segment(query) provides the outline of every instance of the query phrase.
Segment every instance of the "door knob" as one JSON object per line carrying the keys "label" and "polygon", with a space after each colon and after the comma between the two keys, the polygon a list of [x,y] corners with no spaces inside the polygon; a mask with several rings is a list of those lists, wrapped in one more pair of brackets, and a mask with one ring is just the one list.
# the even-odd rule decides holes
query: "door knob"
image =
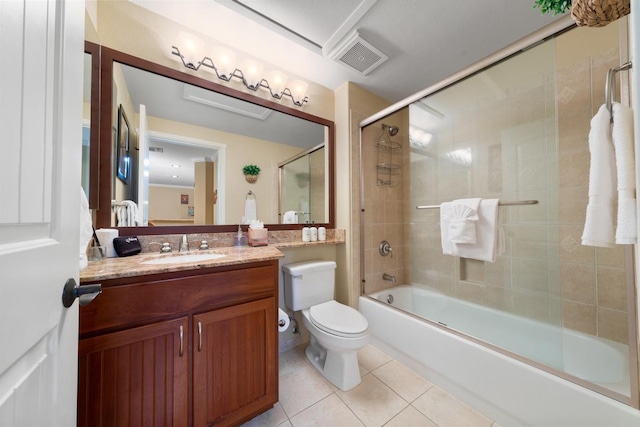
{"label": "door knob", "polygon": [[63,289],[62,298],[63,307],[70,308],[76,298],[79,298],[79,302],[80,306],[84,306],[88,304],[102,292],[101,284],[97,284],[78,286],[73,278],[69,278],[66,282]]}

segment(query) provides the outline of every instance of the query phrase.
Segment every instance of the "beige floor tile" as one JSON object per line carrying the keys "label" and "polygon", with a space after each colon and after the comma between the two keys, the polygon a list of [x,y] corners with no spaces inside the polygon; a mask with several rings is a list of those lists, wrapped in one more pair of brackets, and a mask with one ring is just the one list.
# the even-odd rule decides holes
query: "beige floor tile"
{"label": "beige floor tile", "polygon": [[322,427],[328,426],[335,427],[364,427],[364,425],[344,403],[334,393],[326,398],[306,409],[290,419],[293,427],[309,427],[313,426]]}
{"label": "beige floor tile", "polygon": [[371,372],[374,375],[405,400],[410,403],[428,390],[433,384],[405,366],[394,360],[393,360]]}
{"label": "beige floor tile", "polygon": [[437,386],[434,386],[423,395],[413,402],[413,406],[433,421],[440,427],[491,427],[492,421],[480,413],[458,400],[450,394]]}
{"label": "beige floor tile", "polygon": [[289,418],[321,400],[332,393],[331,389],[327,384],[323,377],[319,375],[313,367],[309,366],[303,366],[285,375],[280,376],[279,383],[279,401]]}
{"label": "beige floor tile", "polygon": [[254,418],[248,422],[242,425],[242,427],[276,427],[288,422],[288,419],[280,403],[276,403],[273,408],[266,412]]}
{"label": "beige floor tile", "polygon": [[409,406],[401,412],[390,421],[383,427],[439,427],[424,415],[412,406]]}
{"label": "beige floor tile", "polygon": [[279,425],[276,427],[293,427],[290,421],[288,420]]}
{"label": "beige floor tile", "polygon": [[409,405],[405,401],[372,374],[366,374],[362,379],[362,383],[347,392],[339,390],[335,393],[356,415],[367,427],[377,427],[383,425]]}
{"label": "beige floor tile", "polygon": [[304,354],[304,346],[301,346],[290,349],[279,354],[279,375],[282,376],[290,373],[302,367],[310,366],[306,359],[306,357]]}
{"label": "beige floor tile", "polygon": [[368,371],[372,371],[378,368],[393,359],[385,353],[370,345],[367,345],[358,351],[358,359],[360,366]]}
{"label": "beige floor tile", "polygon": [[502,427],[501,425],[496,422],[494,422],[491,427]]}

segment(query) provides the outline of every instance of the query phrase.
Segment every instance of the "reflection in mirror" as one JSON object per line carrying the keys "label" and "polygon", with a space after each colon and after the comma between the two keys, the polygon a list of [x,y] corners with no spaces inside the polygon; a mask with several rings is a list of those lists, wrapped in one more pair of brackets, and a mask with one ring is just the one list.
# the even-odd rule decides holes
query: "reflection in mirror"
{"label": "reflection in mirror", "polygon": [[[130,122],[132,161],[132,178],[129,184],[113,178],[113,199],[118,207],[128,198],[136,202],[139,210],[145,207],[144,194],[148,195],[148,222],[143,221],[141,214],[138,225],[220,225],[241,223],[245,213],[246,194],[250,191],[255,195],[257,218],[267,224],[281,224],[278,199],[278,165],[285,160],[327,145],[330,137],[329,127],[245,101],[120,63],[113,63],[113,109],[122,106]],[[330,219],[328,208],[328,164],[323,155],[313,188],[323,201],[312,204],[318,207],[311,219],[319,223],[328,223]],[[246,182],[242,174],[242,167],[247,164],[257,164],[261,170],[257,182],[253,184]],[[148,188],[139,187],[143,173],[148,149]],[[111,226],[118,225],[116,212],[111,217]],[[139,136],[141,132],[147,135],[144,142]],[[146,122],[146,133],[139,125]]]}
{"label": "reflection in mirror", "polygon": [[323,144],[301,153],[281,163],[279,167],[280,187],[279,185],[281,222],[285,224],[324,222],[322,219],[326,217],[327,197],[325,178],[326,151]]}

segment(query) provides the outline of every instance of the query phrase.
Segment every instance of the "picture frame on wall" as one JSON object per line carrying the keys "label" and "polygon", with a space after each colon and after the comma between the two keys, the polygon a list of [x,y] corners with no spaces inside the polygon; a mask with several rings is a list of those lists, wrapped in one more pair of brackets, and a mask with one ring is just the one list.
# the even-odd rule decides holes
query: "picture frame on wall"
{"label": "picture frame on wall", "polygon": [[122,105],[120,105],[118,109],[118,128],[116,146],[116,158],[117,160],[116,165],[118,178],[128,185],[130,181],[130,172],[131,168],[130,159],[130,132],[129,123]]}

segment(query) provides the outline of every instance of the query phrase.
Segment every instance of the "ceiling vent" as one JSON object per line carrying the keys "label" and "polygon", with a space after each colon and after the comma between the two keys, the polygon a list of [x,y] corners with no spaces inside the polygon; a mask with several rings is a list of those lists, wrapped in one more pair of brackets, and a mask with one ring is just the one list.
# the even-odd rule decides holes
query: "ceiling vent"
{"label": "ceiling vent", "polygon": [[367,75],[376,68],[388,59],[389,57],[361,37],[357,31],[350,36],[330,54],[330,57],[338,62],[363,75]]}
{"label": "ceiling vent", "polygon": [[154,152],[163,153],[163,149],[162,147],[158,147],[150,146],[149,149],[150,152]]}

